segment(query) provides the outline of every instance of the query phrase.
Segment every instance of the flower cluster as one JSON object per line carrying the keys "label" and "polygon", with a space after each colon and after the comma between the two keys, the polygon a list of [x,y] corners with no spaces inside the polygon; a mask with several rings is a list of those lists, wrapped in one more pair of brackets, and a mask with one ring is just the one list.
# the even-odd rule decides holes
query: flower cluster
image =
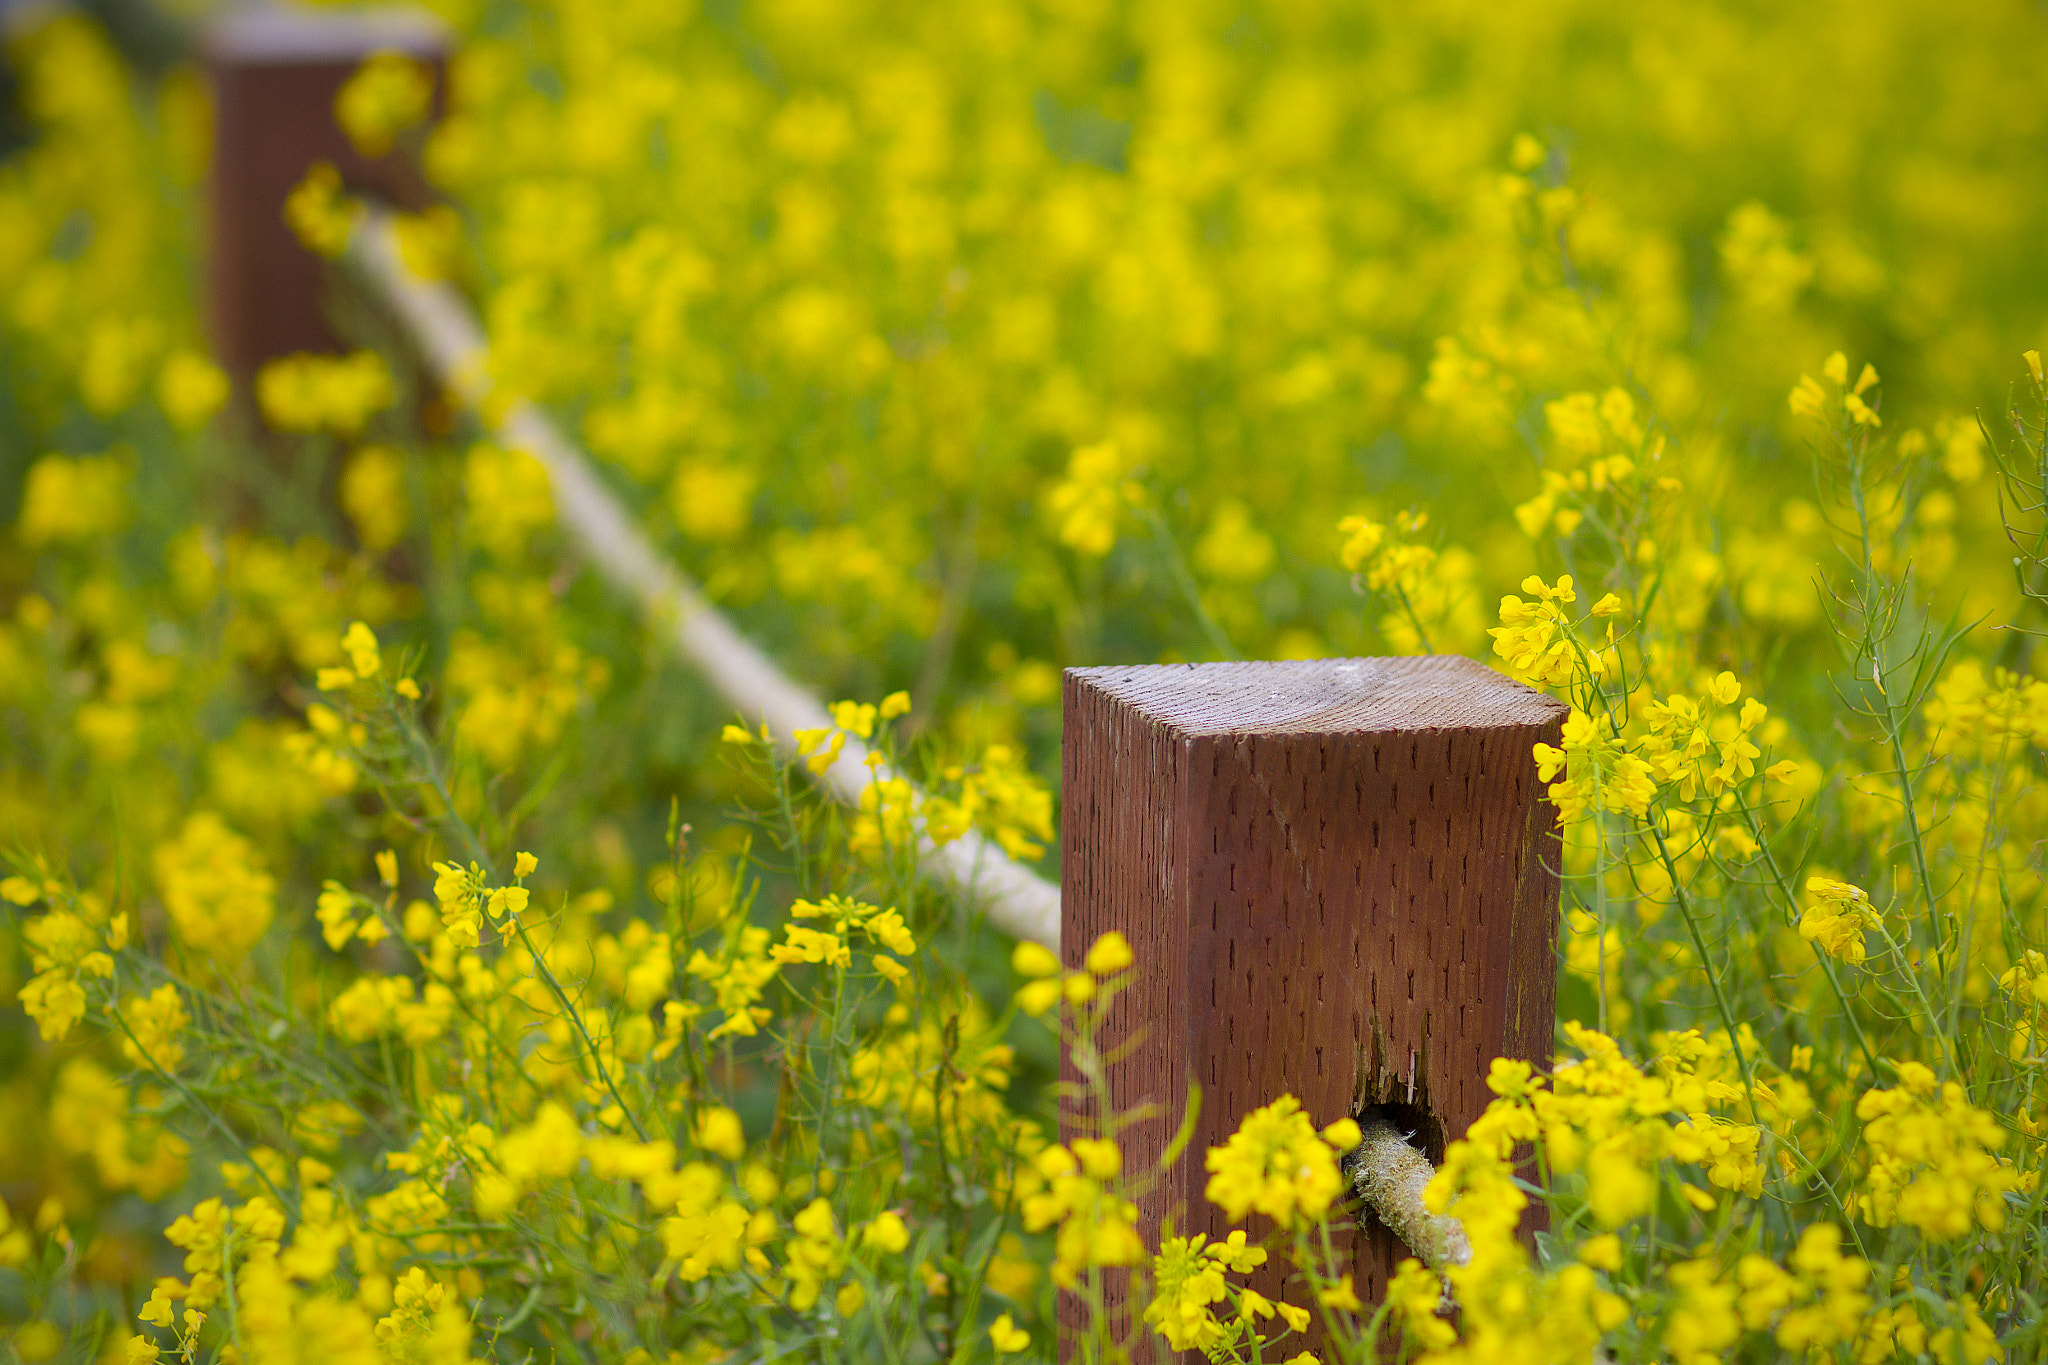
{"label": "flower cluster", "polygon": [[296,433],[330,431],[347,437],[359,433],[372,415],[391,405],[396,396],[387,362],[376,352],[360,351],[345,357],[330,358],[303,353],[268,363],[257,377],[256,396],[264,419],[278,431]]}
{"label": "flower cluster", "polygon": [[1286,1096],[1250,1114],[1222,1148],[1211,1149],[1204,1162],[1210,1176],[1204,1195],[1239,1221],[1250,1211],[1262,1214],[1284,1229],[1300,1219],[1315,1220],[1325,1213],[1344,1188],[1336,1158],[1358,1144],[1358,1124],[1342,1118],[1319,1134],[1292,1096]]}

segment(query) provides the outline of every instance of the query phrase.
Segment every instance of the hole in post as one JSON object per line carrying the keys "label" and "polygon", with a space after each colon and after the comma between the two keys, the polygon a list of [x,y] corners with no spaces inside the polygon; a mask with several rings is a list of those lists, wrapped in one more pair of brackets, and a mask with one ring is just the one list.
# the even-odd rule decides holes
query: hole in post
{"label": "hole in post", "polygon": [[1409,1144],[1425,1155],[1433,1165],[1441,1165],[1445,1147],[1443,1124],[1422,1104],[1391,1101],[1368,1104],[1354,1117],[1361,1127],[1376,1121],[1385,1123],[1403,1136]]}

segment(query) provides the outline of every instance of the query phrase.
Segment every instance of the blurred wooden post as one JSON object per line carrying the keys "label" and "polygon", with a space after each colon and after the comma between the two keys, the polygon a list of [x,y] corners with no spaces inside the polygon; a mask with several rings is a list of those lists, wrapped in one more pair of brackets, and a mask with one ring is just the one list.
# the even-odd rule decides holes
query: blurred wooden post
{"label": "blurred wooden post", "polygon": [[[1225,1233],[1224,1217],[1204,1199],[1204,1157],[1250,1110],[1291,1092],[1319,1126],[1378,1106],[1436,1159],[1489,1102],[1485,1078],[1496,1055],[1547,1063],[1553,1039],[1558,846],[1554,812],[1537,777],[1531,746],[1558,740],[1565,707],[1465,658],[1426,657],[1076,669],[1065,674],[1061,942],[1068,967],[1077,968],[1098,934],[1121,929],[1137,951],[1135,985],[1115,1003],[1102,1047],[1131,1049],[1110,1075],[1120,1111],[1150,1102],[1161,1115],[1125,1137],[1127,1171],[1153,1163],[1178,1122],[1191,1081],[1203,1092],[1198,1128],[1188,1149],[1140,1208],[1148,1246],[1169,1214],[1179,1232]],[[1353,1240],[1360,1297],[1376,1299],[1407,1250],[1382,1228]],[[1270,1297],[1282,1297],[1279,1258],[1252,1282]]]}
{"label": "blurred wooden post", "polygon": [[334,97],[367,57],[381,50],[396,50],[435,66],[437,108],[441,95],[448,41],[441,22],[423,11],[397,9],[319,10],[262,6],[228,11],[208,28],[201,42],[214,99],[215,136],[210,175],[209,318],[215,352],[245,398],[255,372],[268,360],[300,351],[332,352],[342,348],[325,316],[326,264],[300,243],[283,218],[286,198],[317,160],[334,164],[347,188],[417,211],[432,199],[417,166],[401,149],[371,160],[358,154],[336,122]]}

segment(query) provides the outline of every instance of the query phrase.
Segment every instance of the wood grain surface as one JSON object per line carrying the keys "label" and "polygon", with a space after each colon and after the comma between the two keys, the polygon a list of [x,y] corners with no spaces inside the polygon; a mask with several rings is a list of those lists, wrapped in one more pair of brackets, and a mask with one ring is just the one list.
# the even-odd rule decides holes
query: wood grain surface
{"label": "wood grain surface", "polygon": [[[1554,1019],[1557,828],[1531,755],[1536,741],[1557,742],[1566,707],[1463,657],[1428,657],[1075,669],[1064,678],[1062,952],[1074,968],[1098,934],[1121,929],[1136,948],[1135,984],[1112,1005],[1101,1047],[1124,1052],[1108,1073],[1118,1109],[1155,1112],[1124,1135],[1127,1171],[1155,1163],[1178,1122],[1191,1082],[1202,1092],[1195,1140],[1139,1206],[1148,1246],[1168,1218],[1178,1231],[1224,1235],[1225,1217],[1204,1199],[1204,1157],[1252,1109],[1293,1093],[1319,1126],[1376,1104],[1400,1104],[1433,1159],[1485,1109],[1487,1065],[1498,1055],[1549,1063]],[[1381,1228],[1367,1235],[1347,1232],[1360,1296],[1376,1298],[1407,1250]],[[1268,1297],[1288,1297],[1276,1263],[1251,1280]],[[1085,1119],[1069,1107],[1066,1136],[1085,1135]],[[1164,1340],[1153,1337],[1139,1358],[1165,1357]]]}

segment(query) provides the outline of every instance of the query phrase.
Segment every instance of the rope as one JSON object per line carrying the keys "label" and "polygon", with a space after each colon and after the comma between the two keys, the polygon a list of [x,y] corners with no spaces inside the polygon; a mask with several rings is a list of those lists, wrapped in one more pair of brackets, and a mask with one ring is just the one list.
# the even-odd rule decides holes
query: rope
{"label": "rope", "polygon": [[[788,678],[647,541],[583,456],[533,403],[492,401],[485,337],[463,297],[448,283],[420,279],[402,261],[387,213],[366,212],[349,242],[349,259],[379,298],[397,316],[443,387],[483,420],[505,446],[533,455],[549,473],[558,516],[602,574],[660,624],[678,656],[695,667],[720,697],[756,724],[766,724],[778,751],[795,753],[794,730],[830,727],[831,719],[820,701]],[[921,835],[918,860],[926,874],[984,904],[989,920],[1013,936],[1058,949],[1061,892],[975,831],[941,846]],[[850,735],[839,757],[820,777],[831,795],[853,807],[868,784],[900,776],[887,764],[867,767],[868,747]]]}
{"label": "rope", "polygon": [[1352,1189],[1361,1200],[1360,1223],[1365,1228],[1369,1210],[1427,1264],[1438,1272],[1468,1264],[1472,1256],[1469,1238],[1458,1218],[1429,1212],[1422,1193],[1437,1171],[1430,1161],[1387,1121],[1375,1118],[1362,1123],[1362,1141],[1345,1159]]}

